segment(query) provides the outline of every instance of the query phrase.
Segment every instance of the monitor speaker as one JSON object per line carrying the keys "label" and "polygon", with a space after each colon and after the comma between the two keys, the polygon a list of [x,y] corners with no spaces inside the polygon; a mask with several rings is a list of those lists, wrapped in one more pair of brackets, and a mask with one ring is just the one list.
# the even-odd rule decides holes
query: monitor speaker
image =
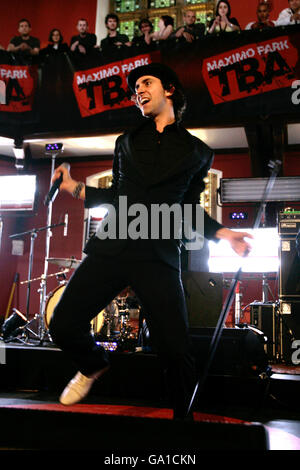
{"label": "monitor speaker", "polygon": [[265,350],[267,355],[270,360],[275,360],[279,358],[279,343],[280,325],[278,311],[276,304],[274,303],[253,302],[250,306],[250,323],[264,333],[267,339],[265,346]]}
{"label": "monitor speaker", "polygon": [[[256,376],[263,372],[267,372],[268,368],[268,359],[264,347],[264,336],[258,331],[249,326],[241,328],[237,327],[233,328],[223,328],[214,356],[212,359],[209,374],[215,375],[236,376]],[[189,330],[192,342],[193,350],[196,360],[196,365],[200,375],[204,368],[208,360],[209,354],[209,349],[213,336],[215,332],[215,328],[193,328]]]}
{"label": "monitor speaker", "polygon": [[199,272],[188,271],[182,273],[182,278],[185,294],[190,328],[215,327],[218,321],[222,309],[223,291],[223,275],[219,273]]}

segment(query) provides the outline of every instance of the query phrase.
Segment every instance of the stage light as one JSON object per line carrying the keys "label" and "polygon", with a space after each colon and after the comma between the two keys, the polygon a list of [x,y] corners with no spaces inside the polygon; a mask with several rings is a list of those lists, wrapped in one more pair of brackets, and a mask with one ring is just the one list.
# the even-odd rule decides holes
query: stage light
{"label": "stage light", "polygon": [[56,153],[63,152],[63,143],[49,143],[45,145],[45,153],[51,155],[58,154]]}
{"label": "stage light", "polygon": [[105,207],[104,207],[98,206],[100,207],[91,208],[90,211],[90,215],[92,218],[101,220],[107,215],[108,211]]}
{"label": "stage light", "polygon": [[235,220],[244,220],[248,219],[248,213],[244,212],[234,212],[230,213],[230,219]]}
{"label": "stage light", "polygon": [[[242,260],[242,271],[245,272],[257,273],[278,272],[279,266],[279,237],[277,228],[259,228],[257,229],[245,229],[245,231],[254,236],[254,239],[248,239],[248,240],[252,247],[250,254]],[[210,255],[208,263],[210,272],[234,273],[241,267],[241,257],[234,252],[229,243],[224,240],[221,240],[217,243],[210,241],[209,246]],[[238,229],[233,230],[238,231]]]}
{"label": "stage light", "polygon": [[[227,203],[256,202],[261,202],[268,180],[268,178],[235,178],[233,179],[221,179],[220,187],[221,203]],[[300,201],[300,177],[277,177],[273,187],[268,196],[266,202],[279,201]]]}
{"label": "stage light", "polygon": [[20,212],[23,211],[30,211],[34,210],[35,197],[36,193],[36,175],[25,175],[0,175],[0,212],[4,212],[6,213],[14,211]]}
{"label": "stage light", "polygon": [[285,314],[290,315],[292,312],[292,308],[291,303],[285,302],[281,302],[280,305],[281,314]]}
{"label": "stage light", "polygon": [[110,351],[112,352],[117,350],[118,348],[118,343],[115,341],[106,341],[104,342],[96,342],[97,345],[101,345],[105,350]]}

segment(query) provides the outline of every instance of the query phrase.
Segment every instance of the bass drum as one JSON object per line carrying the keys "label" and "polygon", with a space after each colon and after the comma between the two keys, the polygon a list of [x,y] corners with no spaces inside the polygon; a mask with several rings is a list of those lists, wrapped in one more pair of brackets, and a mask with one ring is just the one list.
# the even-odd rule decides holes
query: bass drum
{"label": "bass drum", "polygon": [[[52,317],[54,310],[60,299],[66,286],[67,285],[61,285],[52,291],[47,297],[44,318],[44,322],[47,329],[49,329],[50,321]],[[93,333],[99,333],[103,327],[104,321],[104,309],[91,321],[91,329]]]}

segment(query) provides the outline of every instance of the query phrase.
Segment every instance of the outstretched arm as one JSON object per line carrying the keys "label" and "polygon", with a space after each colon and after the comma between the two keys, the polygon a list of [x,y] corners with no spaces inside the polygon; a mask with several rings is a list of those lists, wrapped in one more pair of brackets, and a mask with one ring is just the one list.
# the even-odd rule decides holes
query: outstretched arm
{"label": "outstretched arm", "polygon": [[225,227],[220,229],[215,233],[215,238],[219,239],[223,239],[227,240],[230,244],[233,250],[240,256],[247,256],[251,250],[251,244],[244,239],[249,238],[253,239],[254,237],[250,234],[246,232],[237,232]]}

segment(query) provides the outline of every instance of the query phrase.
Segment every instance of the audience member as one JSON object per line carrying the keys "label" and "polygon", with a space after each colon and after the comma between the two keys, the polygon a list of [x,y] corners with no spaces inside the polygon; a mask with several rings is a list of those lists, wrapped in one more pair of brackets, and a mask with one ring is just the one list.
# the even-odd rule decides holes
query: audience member
{"label": "audience member", "polygon": [[67,44],[63,42],[63,37],[60,30],[56,28],[55,28],[50,31],[48,41],[49,42],[48,46],[40,51],[40,55],[43,56],[49,55],[56,54],[69,51],[69,48]]}
{"label": "audience member", "polygon": [[105,23],[107,30],[107,34],[106,38],[102,39],[100,46],[101,50],[106,54],[115,52],[118,47],[127,46],[127,47],[131,46],[131,42],[126,34],[120,34],[117,30],[119,26],[119,19],[117,15],[113,14],[108,14],[105,19]]}
{"label": "audience member", "polygon": [[204,36],[205,32],[205,25],[202,23],[196,23],[196,13],[192,10],[187,10],[183,12],[184,26],[179,27],[175,32],[175,38],[183,38],[186,42],[192,43],[196,39],[202,36]]}
{"label": "audience member", "polygon": [[150,46],[152,41],[151,34],[153,30],[153,26],[150,20],[148,19],[142,19],[139,23],[139,29],[142,35],[136,36],[132,39],[132,46],[145,47]]}
{"label": "audience member", "polygon": [[82,54],[88,54],[91,52],[93,52],[96,45],[97,39],[95,34],[88,32],[88,24],[87,20],[82,18],[78,20],[77,27],[79,34],[72,37],[70,43],[70,51],[75,52]]}
{"label": "audience member", "polygon": [[151,38],[155,41],[165,40],[169,38],[169,37],[173,31],[173,29],[174,21],[172,17],[167,15],[162,15],[159,20],[158,25],[159,30],[153,33],[151,33]]}
{"label": "audience member", "polygon": [[284,26],[289,25],[300,24],[300,0],[288,0],[289,7],[281,11],[276,22],[276,26]]}
{"label": "audience member", "polygon": [[39,39],[32,36],[30,36],[31,26],[30,22],[26,19],[21,19],[18,25],[18,29],[19,35],[15,36],[11,39],[7,48],[8,52],[20,53],[26,57],[35,56],[39,54],[40,47],[40,43]]}
{"label": "audience member", "polygon": [[212,20],[209,26],[208,33],[210,34],[224,32],[231,32],[240,30],[240,26],[236,18],[231,18],[231,7],[228,1],[224,0],[220,0],[216,7],[216,12],[215,19]]}
{"label": "audience member", "polygon": [[258,4],[257,11],[257,21],[248,23],[245,29],[248,30],[259,29],[263,29],[271,27],[275,27],[275,23],[274,22],[269,20],[270,12],[270,4],[267,2],[262,2]]}

